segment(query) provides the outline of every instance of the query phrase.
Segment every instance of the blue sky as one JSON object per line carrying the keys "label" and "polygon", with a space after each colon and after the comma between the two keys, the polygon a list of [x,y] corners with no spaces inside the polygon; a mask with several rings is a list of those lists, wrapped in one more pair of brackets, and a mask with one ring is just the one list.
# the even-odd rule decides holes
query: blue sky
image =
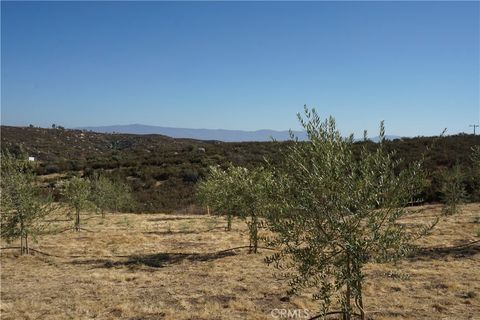
{"label": "blue sky", "polygon": [[1,84],[2,124],[49,126],[54,123],[70,127],[137,123],[175,127],[241,129],[298,129],[296,114],[306,104],[317,109],[322,116],[334,115],[342,132],[360,134],[366,128],[375,136],[380,119],[386,120],[387,134],[412,136],[438,134],[446,126],[450,133],[469,131],[468,125],[480,121],[479,69],[480,2],[154,2],[1,2]]}

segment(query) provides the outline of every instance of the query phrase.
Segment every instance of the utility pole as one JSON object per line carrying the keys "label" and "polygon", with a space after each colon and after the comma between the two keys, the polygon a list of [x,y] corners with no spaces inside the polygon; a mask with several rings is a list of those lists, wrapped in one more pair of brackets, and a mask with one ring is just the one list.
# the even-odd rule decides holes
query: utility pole
{"label": "utility pole", "polygon": [[473,125],[469,125],[469,127],[473,127],[474,135],[476,135],[476,128],[480,126],[477,124],[471,124]]}

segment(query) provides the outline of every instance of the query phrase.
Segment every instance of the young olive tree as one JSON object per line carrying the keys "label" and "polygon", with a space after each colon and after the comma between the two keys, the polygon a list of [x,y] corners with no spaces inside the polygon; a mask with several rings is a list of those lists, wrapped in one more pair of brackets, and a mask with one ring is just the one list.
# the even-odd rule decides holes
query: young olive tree
{"label": "young olive tree", "polygon": [[229,167],[227,170],[223,170],[218,166],[211,166],[209,169],[209,173],[207,178],[199,182],[197,186],[197,196],[200,202],[212,209],[214,213],[225,215],[227,220],[226,231],[231,231],[233,217],[237,215],[235,201],[238,195],[232,190],[237,187],[236,180],[232,178],[233,172],[233,167]]}
{"label": "young olive tree", "polygon": [[2,153],[1,158],[1,172],[2,176],[0,184],[1,196],[1,208],[0,213],[1,229],[1,236],[9,243],[14,240],[20,238],[21,242],[20,251],[22,255],[30,253],[29,238],[35,238],[45,225],[43,219],[52,211],[52,200],[50,196],[42,195],[39,189],[35,187],[35,177],[31,170],[28,162],[16,159],[8,153]]}
{"label": "young olive tree", "polygon": [[[67,203],[74,211],[74,225],[73,229],[78,232],[82,229],[80,223],[80,217],[81,211],[85,210],[91,206],[91,202],[89,200],[91,189],[91,182],[87,179],[76,177],[72,177],[67,183],[65,188],[65,192],[64,196]],[[70,212],[68,216],[71,216]]]}
{"label": "young olive tree", "polygon": [[91,181],[91,187],[90,200],[100,212],[103,218],[105,217],[105,213],[109,210],[114,211],[127,208],[132,205],[133,199],[128,185],[109,179],[102,175],[96,175]]}
{"label": "young olive tree", "polygon": [[126,183],[116,180],[112,180],[113,196],[112,195],[113,200],[111,210],[117,212],[120,210],[131,210],[136,204],[135,200],[133,196],[132,188]]}
{"label": "young olive tree", "polygon": [[455,165],[451,170],[446,170],[442,175],[442,190],[444,205],[442,212],[447,215],[458,213],[459,209],[459,205],[465,201],[467,197],[467,195],[464,182],[465,180],[464,174],[461,167],[459,165]]}
{"label": "young olive tree", "polygon": [[237,195],[235,206],[237,211],[246,222],[249,230],[250,248],[250,252],[257,253],[258,249],[259,237],[258,230],[263,225],[262,220],[265,216],[268,208],[265,201],[268,197],[273,182],[270,172],[265,170],[262,166],[251,170],[244,168],[236,168],[236,173],[233,177],[237,182],[237,187],[236,191]]}
{"label": "young olive tree", "polygon": [[[380,128],[380,142],[373,153],[364,146],[358,159],[353,152],[354,141],[353,136],[344,138],[337,129],[333,118],[322,121],[314,110],[305,109],[305,118],[298,117],[308,136],[308,141],[303,142],[295,139],[284,153],[284,163],[281,167],[270,166],[275,178],[269,195],[265,200],[269,209],[268,220],[272,236],[267,243],[278,248],[278,252],[267,258],[267,263],[272,263],[290,276],[290,295],[306,288],[315,288],[314,298],[322,301],[322,315],[341,313],[348,320],[355,314],[365,320],[365,311],[363,299],[364,265],[371,261],[384,262],[396,259],[406,254],[414,237],[418,236],[425,230],[409,230],[397,220],[407,213],[406,208],[420,192],[423,181],[422,166],[421,162],[412,163],[403,170],[398,170],[400,161],[394,159],[394,153],[387,151],[384,142],[385,136],[383,122]],[[342,309],[338,312],[329,312],[333,301]]]}
{"label": "young olive tree", "polygon": [[99,175],[94,177],[91,181],[91,188],[90,199],[95,205],[98,210],[101,214],[103,219],[105,216],[105,212],[113,206],[114,198],[114,193],[112,181],[107,178],[101,175]]}
{"label": "young olive tree", "polygon": [[232,217],[235,215],[246,221],[249,230],[250,248],[250,252],[257,253],[259,239],[258,234],[258,230],[261,223],[260,219],[265,211],[263,206],[266,193],[266,187],[270,181],[268,172],[262,169],[249,170],[241,167],[230,166],[225,171],[217,167],[211,167],[209,177],[200,183],[197,190],[198,196],[203,203],[211,206],[214,211],[226,213],[228,218],[227,230],[230,230]]}

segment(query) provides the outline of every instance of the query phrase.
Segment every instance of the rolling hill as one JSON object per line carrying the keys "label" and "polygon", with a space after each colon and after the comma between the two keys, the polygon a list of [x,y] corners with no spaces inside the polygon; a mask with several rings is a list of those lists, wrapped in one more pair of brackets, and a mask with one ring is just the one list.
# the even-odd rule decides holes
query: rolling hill
{"label": "rolling hill", "polygon": [[[114,179],[126,180],[131,185],[137,202],[132,210],[153,212],[187,210],[194,211],[196,183],[206,175],[209,166],[231,164],[252,167],[264,164],[265,158],[275,163],[281,162],[281,155],[286,152],[290,142],[227,142],[172,138],[164,135],[153,134],[97,133],[84,130],[53,129],[1,126],[1,147],[19,155],[35,157],[37,165],[36,172],[40,175],[46,186],[53,189],[57,198],[61,198],[61,181],[74,174],[90,175],[94,173],[102,173]],[[457,163],[468,170],[470,163],[471,148],[476,145],[480,145],[480,136],[464,135],[442,137],[427,155],[425,166],[429,176],[424,198],[428,202],[441,201],[441,173]],[[387,147],[397,151],[397,156],[408,162],[418,159],[432,143],[433,137],[417,137],[387,141]],[[475,194],[475,185],[468,181],[468,175],[466,170],[467,193]],[[367,142],[369,148],[374,149],[377,145],[372,142]],[[358,142],[360,147],[364,142]]]}

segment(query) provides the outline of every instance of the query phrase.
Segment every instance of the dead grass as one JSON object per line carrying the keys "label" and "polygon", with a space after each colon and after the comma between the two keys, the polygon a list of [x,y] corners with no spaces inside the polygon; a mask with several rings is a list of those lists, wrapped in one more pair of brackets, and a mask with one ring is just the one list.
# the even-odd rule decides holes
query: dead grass
{"label": "dead grass", "polygon": [[[312,301],[308,295],[287,298],[285,294],[287,287],[262,260],[270,253],[263,250],[255,256],[242,249],[217,253],[221,250],[248,244],[247,230],[242,222],[235,221],[233,231],[225,232],[225,219],[216,217],[155,214],[115,214],[102,218],[96,215],[86,216],[84,227],[94,232],[66,232],[41,236],[34,248],[57,256],[34,255],[20,258],[16,250],[1,250],[1,319],[10,319],[273,319],[271,309],[310,309],[312,315],[318,311],[318,302]],[[480,319],[480,244],[450,249],[443,248],[478,240],[480,204],[465,205],[461,214],[445,218],[428,237],[419,242],[420,246],[438,248],[424,251],[395,265],[368,265],[365,289],[365,300],[368,316],[373,319]],[[423,211],[405,219],[409,223],[423,223],[427,218],[439,212],[440,206],[426,206]],[[68,222],[57,222],[54,226],[58,231],[67,227]]]}

